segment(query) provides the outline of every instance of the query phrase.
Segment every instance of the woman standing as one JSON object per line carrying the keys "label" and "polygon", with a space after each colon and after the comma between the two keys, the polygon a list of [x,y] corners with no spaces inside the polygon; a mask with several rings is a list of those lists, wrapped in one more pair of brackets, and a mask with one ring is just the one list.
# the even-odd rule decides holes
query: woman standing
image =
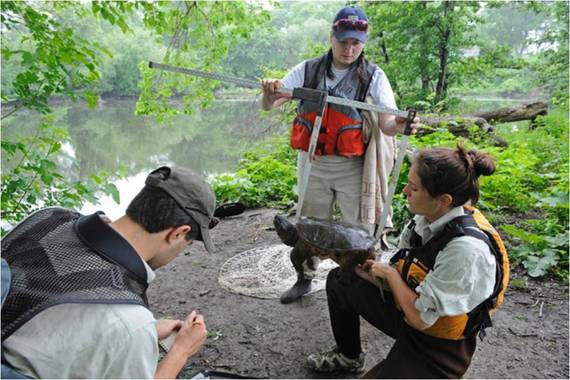
{"label": "woman standing", "polygon": [[[400,238],[399,251],[391,261],[394,265],[370,260],[357,272],[362,278],[350,284],[338,282],[338,270],[331,271],[327,279],[328,304],[336,347],[330,351],[308,356],[308,363],[314,370],[326,372],[341,370],[357,372],[364,368],[364,355],[361,348],[359,316],[396,340],[387,357],[364,376],[374,378],[460,378],[467,370],[475,351],[477,333],[484,335],[484,329],[490,325],[490,315],[502,302],[508,279],[508,257],[500,238],[480,212],[467,204],[475,204],[479,197],[479,176],[492,174],[496,167],[490,155],[458,146],[457,149],[429,149],[418,152],[413,159],[408,181],[403,191],[407,198],[409,210],[416,215],[404,230]],[[381,298],[372,277],[382,278],[390,286],[384,302]]]}
{"label": "woman standing", "polygon": [[[283,80],[269,79],[263,81],[263,93],[262,106],[266,110],[279,106],[290,99],[290,95],[278,92],[280,87],[291,88],[303,87],[328,91],[329,95],[363,102],[369,95],[376,104],[396,109],[395,99],[388,79],[381,69],[367,60],[364,55],[364,48],[368,38],[368,17],[359,7],[349,6],[338,11],[332,26],[330,38],[331,47],[328,54],[302,62],[290,71]],[[302,216],[332,220],[335,203],[339,207],[344,221],[356,225],[363,225],[360,212],[363,170],[363,157],[366,147],[362,134],[363,118],[360,110],[346,106],[328,104],[324,113],[316,150],[316,158],[312,165],[303,205],[296,206],[302,208]],[[298,179],[303,172],[312,129],[316,116],[315,110],[300,102],[291,132],[291,147],[301,150],[298,160]],[[319,259],[306,256],[304,252],[292,250],[291,260],[298,274],[298,278],[294,286],[282,295],[281,302],[289,304],[310,291],[311,281],[315,274]],[[377,127],[386,135],[393,136],[404,131],[406,119],[386,114],[379,114]],[[416,118],[411,126],[415,130],[420,120]],[[372,226],[364,226],[370,230]]]}

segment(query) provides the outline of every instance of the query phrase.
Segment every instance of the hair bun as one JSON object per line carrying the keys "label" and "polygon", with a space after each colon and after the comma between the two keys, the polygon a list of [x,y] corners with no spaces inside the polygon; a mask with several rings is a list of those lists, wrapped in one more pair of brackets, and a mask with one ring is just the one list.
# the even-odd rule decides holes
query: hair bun
{"label": "hair bun", "polygon": [[489,154],[485,152],[479,152],[476,150],[469,150],[467,153],[471,160],[473,164],[473,169],[477,178],[482,175],[489,176],[495,172],[496,166],[494,158]]}

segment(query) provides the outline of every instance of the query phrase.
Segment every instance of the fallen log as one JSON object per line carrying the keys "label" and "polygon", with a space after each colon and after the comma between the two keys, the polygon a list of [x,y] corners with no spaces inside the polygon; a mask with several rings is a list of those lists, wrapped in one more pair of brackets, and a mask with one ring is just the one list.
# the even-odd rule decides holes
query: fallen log
{"label": "fallen log", "polygon": [[492,124],[525,120],[531,120],[531,129],[537,116],[544,115],[548,112],[548,103],[541,101],[510,107],[505,107],[493,110],[475,113],[471,116],[463,116],[429,117],[431,116],[422,117],[421,121],[425,126],[418,131],[417,136],[426,135],[433,132],[438,129],[444,128],[454,135],[471,139],[478,138],[486,138],[492,145],[504,147],[508,146],[507,142],[496,134]]}
{"label": "fallen log", "polygon": [[502,138],[496,135],[494,128],[484,118],[478,117],[449,116],[445,117],[431,117],[427,116],[421,118],[422,127],[417,132],[417,136],[423,136],[434,132],[439,129],[446,129],[455,136],[468,138],[472,140],[478,137],[487,139],[491,145],[503,147],[507,147],[508,143]]}
{"label": "fallen log", "polygon": [[517,106],[505,107],[493,110],[475,113],[473,116],[482,118],[486,120],[491,124],[507,122],[511,122],[525,120],[529,120],[534,121],[537,116],[544,115],[548,112],[548,103],[539,100],[538,102],[530,103]]}

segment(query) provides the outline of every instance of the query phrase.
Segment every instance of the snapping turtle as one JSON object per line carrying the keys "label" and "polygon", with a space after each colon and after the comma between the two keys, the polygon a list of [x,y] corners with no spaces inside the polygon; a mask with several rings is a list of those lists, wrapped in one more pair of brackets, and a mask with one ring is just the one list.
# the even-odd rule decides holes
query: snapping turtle
{"label": "snapping turtle", "polygon": [[366,259],[374,259],[375,241],[366,230],[346,223],[310,218],[301,218],[295,225],[283,216],[277,214],[274,219],[274,225],[277,233],[284,244],[305,252],[307,256],[317,256],[321,258],[331,258],[339,264],[341,271],[349,275],[353,273],[356,265],[364,263]]}

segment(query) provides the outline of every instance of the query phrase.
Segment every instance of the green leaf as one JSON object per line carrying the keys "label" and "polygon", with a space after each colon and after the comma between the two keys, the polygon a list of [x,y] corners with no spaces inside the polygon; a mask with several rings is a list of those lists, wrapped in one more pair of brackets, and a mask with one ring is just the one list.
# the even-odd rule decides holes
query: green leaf
{"label": "green leaf", "polygon": [[33,65],[34,61],[34,55],[31,53],[27,51],[24,51],[22,55],[22,64],[26,66],[30,66]]}
{"label": "green leaf", "polygon": [[5,47],[2,47],[1,51],[3,60],[6,62],[9,60],[12,54],[12,52],[9,48]]}
{"label": "green leaf", "polygon": [[16,152],[17,148],[17,144],[10,142],[6,141],[2,141],[1,143],[1,147],[7,154],[12,155]]}
{"label": "green leaf", "polygon": [[95,109],[96,108],[99,101],[99,96],[96,94],[90,91],[88,91],[83,94],[83,97],[86,101],[88,105],[91,109]]}
{"label": "green leaf", "polygon": [[524,241],[532,244],[536,244],[540,243],[544,241],[543,237],[537,234],[532,233],[519,228],[512,225],[504,225],[499,228],[504,231],[508,234],[512,236],[520,239]]}
{"label": "green leaf", "polygon": [[120,204],[120,194],[117,188],[114,184],[110,183],[110,184],[105,185],[104,189],[107,194],[110,194],[115,202],[115,203]]}

